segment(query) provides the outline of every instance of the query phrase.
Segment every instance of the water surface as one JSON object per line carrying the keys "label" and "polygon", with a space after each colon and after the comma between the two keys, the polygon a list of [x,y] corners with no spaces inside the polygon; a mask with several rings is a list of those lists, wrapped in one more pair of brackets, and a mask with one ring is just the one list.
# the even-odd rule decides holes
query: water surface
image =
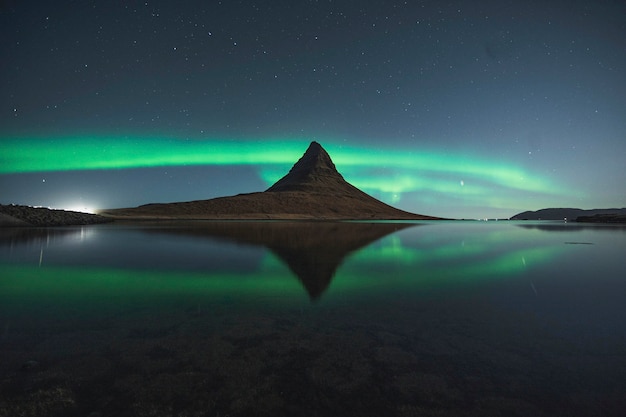
{"label": "water surface", "polygon": [[567,224],[554,222],[376,222],[190,222],[93,225],[84,228],[0,229],[0,415],[256,416],[322,416],[561,415],[618,416],[625,410],[626,373],[626,229],[616,226]]}

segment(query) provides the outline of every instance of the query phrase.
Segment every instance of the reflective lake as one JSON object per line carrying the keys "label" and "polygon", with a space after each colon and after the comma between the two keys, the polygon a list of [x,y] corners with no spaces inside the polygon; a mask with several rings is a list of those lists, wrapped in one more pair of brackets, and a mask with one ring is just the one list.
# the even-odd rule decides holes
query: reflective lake
{"label": "reflective lake", "polygon": [[185,222],[102,225],[43,229],[0,228],[0,416],[496,416],[622,416],[626,404],[626,227],[551,222],[422,222],[418,223],[246,222]]}

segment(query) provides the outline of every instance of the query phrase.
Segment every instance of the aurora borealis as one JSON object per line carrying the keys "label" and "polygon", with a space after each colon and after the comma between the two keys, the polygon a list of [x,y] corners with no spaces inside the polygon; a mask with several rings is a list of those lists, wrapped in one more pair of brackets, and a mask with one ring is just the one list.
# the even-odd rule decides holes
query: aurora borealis
{"label": "aurora borealis", "polygon": [[428,2],[356,2],[331,0],[287,2],[225,1],[171,3],[162,1],[124,2],[10,2],[0,6],[1,59],[0,154],[0,202],[77,209],[125,207],[154,202],[186,201],[264,190],[288,171],[313,139],[323,144],[346,180],[383,201],[412,212],[458,218],[508,217],[521,211],[549,207],[626,207],[626,171],[622,165],[626,150],[626,7],[621,2]]}
{"label": "aurora borealis", "polygon": [[[188,142],[154,138],[150,139],[68,138],[57,139],[50,148],[42,148],[43,140],[23,138],[7,144],[6,161],[2,166],[3,173],[51,171],[109,170],[158,167],[163,168],[182,165],[254,166],[266,184],[271,184],[278,180],[301,155],[300,143],[269,140],[253,143],[233,143],[213,141],[202,141]],[[532,193],[551,193],[551,187],[547,182],[534,178],[522,169],[459,156],[451,156],[433,152],[408,155],[404,152],[363,148],[347,149],[330,146],[329,150],[342,171],[354,185],[385,200],[397,203],[404,193],[421,192],[431,196],[436,201],[443,201],[448,198],[488,199],[490,191],[496,188],[511,194],[523,192]],[[377,173],[371,170],[386,170]]]}

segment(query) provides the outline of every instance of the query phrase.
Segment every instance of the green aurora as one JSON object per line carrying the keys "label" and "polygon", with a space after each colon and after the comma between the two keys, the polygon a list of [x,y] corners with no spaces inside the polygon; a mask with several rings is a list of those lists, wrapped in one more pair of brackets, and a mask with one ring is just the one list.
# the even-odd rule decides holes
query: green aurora
{"label": "green aurora", "polygon": [[[160,167],[201,166],[255,166],[268,187],[283,176],[294,162],[302,155],[306,141],[271,139],[239,141],[215,140],[182,140],[170,138],[145,137],[65,136],[52,138],[32,137],[6,137],[2,139],[0,162],[0,174],[10,174],[88,170],[115,170]],[[384,148],[350,147],[336,144],[341,142],[330,140],[323,144],[346,179],[354,185],[389,203],[398,203],[406,193],[421,192],[423,201],[436,201],[444,194],[446,200],[503,207],[510,198],[518,199],[521,192],[536,196],[554,196],[559,187],[547,178],[538,177],[517,166],[501,161],[492,161],[459,154],[428,151],[416,153]]]}

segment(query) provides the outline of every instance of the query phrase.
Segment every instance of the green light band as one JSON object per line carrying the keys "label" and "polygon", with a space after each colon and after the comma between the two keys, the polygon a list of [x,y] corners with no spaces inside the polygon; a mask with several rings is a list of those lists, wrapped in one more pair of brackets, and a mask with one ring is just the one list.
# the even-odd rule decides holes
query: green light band
{"label": "green light band", "polygon": [[[267,138],[262,140],[184,140],[154,137],[146,138],[136,137],[69,136],[52,138],[30,137],[11,137],[0,140],[0,174],[55,171],[140,168],[166,166],[216,165],[255,165],[268,186],[280,179],[303,153],[308,140],[293,140]],[[425,203],[430,197],[428,193],[434,193],[434,199],[442,197],[476,205],[489,204],[493,207],[501,207],[512,198],[520,199],[519,191],[555,196],[562,189],[546,179],[534,176],[519,167],[496,161],[468,157],[464,155],[427,151],[415,153],[394,149],[379,149],[339,146],[332,142],[323,144],[332,157],[338,169],[350,183],[386,201],[396,204],[405,193],[420,192]]]}
{"label": "green light band", "polygon": [[31,137],[1,138],[0,173],[13,173],[78,170],[139,168],[163,166],[208,165],[285,164],[297,160],[302,154],[302,144],[271,140],[259,142],[204,141],[158,138],[83,136],[75,137],[37,138]]}

